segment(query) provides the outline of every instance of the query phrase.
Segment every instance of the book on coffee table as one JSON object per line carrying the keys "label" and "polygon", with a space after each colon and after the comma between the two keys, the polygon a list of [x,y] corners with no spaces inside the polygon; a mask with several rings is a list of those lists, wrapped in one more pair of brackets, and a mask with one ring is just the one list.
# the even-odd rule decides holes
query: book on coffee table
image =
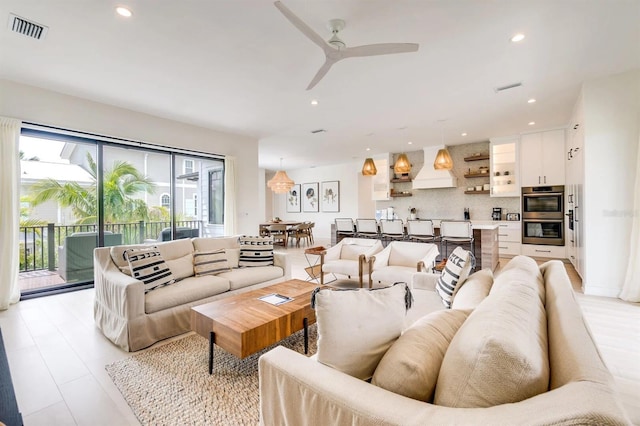
{"label": "book on coffee table", "polygon": [[267,295],[257,298],[273,305],[279,305],[293,300],[295,299],[275,293]]}

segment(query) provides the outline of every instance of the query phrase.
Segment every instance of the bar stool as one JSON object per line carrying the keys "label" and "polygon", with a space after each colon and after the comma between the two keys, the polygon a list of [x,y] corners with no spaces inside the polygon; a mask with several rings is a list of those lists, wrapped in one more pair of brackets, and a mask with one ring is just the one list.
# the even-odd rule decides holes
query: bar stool
{"label": "bar stool", "polygon": [[355,228],[354,224],[353,219],[349,218],[336,218],[334,219],[336,230],[336,232],[339,239],[346,237],[355,237]]}
{"label": "bar stool", "polygon": [[417,242],[429,242],[434,243],[436,240],[433,223],[431,220],[407,220],[407,239]]}
{"label": "bar stool", "polygon": [[365,238],[379,239],[380,236],[376,219],[356,219],[356,237]]}
{"label": "bar stool", "polygon": [[440,224],[440,230],[441,252],[442,250],[442,243],[444,243],[445,247],[443,258],[444,259],[448,258],[448,242],[455,243],[456,245],[465,244],[470,244],[470,250],[475,256],[473,230],[471,222],[467,221],[442,221]]}
{"label": "bar stool", "polygon": [[401,241],[405,239],[404,226],[402,220],[388,220],[382,219],[380,222],[381,232],[381,236],[383,240],[387,244],[392,241]]}

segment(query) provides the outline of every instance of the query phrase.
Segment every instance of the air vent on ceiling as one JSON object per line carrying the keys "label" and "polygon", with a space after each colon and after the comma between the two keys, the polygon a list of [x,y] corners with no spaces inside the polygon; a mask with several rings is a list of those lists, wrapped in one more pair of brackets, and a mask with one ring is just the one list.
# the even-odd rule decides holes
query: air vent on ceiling
{"label": "air vent on ceiling", "polygon": [[311,133],[314,134],[326,132],[326,130],[324,129],[318,129],[316,130],[312,130]]}
{"label": "air vent on ceiling", "polygon": [[516,82],[518,83],[514,83],[507,85],[495,88],[495,92],[498,93],[502,91],[503,91],[519,87],[523,85],[523,83],[521,82]]}
{"label": "air vent on ceiling", "polygon": [[8,29],[11,31],[33,38],[37,40],[42,40],[46,35],[48,31],[48,27],[34,22],[33,21],[29,21],[14,14],[10,12],[9,16]]}

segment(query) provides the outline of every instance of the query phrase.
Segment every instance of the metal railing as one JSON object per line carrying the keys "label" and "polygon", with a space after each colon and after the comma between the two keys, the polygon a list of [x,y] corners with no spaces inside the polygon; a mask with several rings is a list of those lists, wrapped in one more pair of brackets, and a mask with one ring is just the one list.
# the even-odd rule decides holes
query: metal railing
{"label": "metal railing", "polygon": [[[41,270],[55,271],[58,265],[57,252],[57,247],[63,245],[66,237],[79,232],[97,232],[97,225],[93,224],[81,225],[57,225],[50,223],[45,225],[31,226],[21,226],[19,233],[20,267],[18,272],[27,272]],[[138,244],[143,243],[147,240],[162,240],[161,235],[163,230],[171,226],[171,222],[148,222],[141,221],[129,223],[112,223],[104,225],[104,230],[116,234],[122,234],[122,244]],[[197,229],[202,236],[203,225],[201,220],[193,220],[191,221],[177,221],[175,227]]]}

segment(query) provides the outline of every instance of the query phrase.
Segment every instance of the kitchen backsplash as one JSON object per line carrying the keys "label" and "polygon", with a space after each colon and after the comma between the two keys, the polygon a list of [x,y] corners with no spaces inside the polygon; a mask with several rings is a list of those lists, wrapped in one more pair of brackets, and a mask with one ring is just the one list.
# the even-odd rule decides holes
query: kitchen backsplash
{"label": "kitchen backsplash", "polygon": [[[417,208],[417,217],[424,219],[463,219],[464,208],[469,208],[471,220],[491,220],[492,207],[501,207],[503,214],[520,212],[520,197],[491,197],[487,194],[465,194],[465,190],[469,187],[473,187],[489,183],[489,177],[464,178],[465,172],[477,170],[482,166],[489,167],[489,160],[484,160],[465,162],[463,158],[472,156],[477,153],[487,154],[489,150],[489,141],[452,146],[448,147],[454,166],[452,173],[457,177],[457,188],[425,189],[413,189],[411,183],[394,183],[390,185],[397,191],[410,191],[413,195],[409,197],[397,197],[387,201],[376,201],[376,210],[392,207],[399,218],[405,219],[410,215],[409,208]],[[412,179],[424,165],[424,150],[406,152],[412,167],[410,175]],[[394,154],[393,161],[398,157]]]}

